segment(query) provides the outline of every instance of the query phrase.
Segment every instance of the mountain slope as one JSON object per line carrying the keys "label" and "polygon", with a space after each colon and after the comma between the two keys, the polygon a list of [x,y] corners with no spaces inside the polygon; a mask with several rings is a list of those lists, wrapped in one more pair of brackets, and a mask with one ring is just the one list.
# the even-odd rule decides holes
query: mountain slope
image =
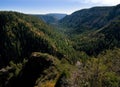
{"label": "mountain slope", "polygon": [[85,34],[81,34],[79,37],[79,34],[75,40],[75,42],[76,42],[77,39],[77,43],[75,43],[75,44],[74,47],[75,49],[81,51],[85,51],[87,54],[92,55],[97,55],[101,52],[106,50],[107,49],[113,49],[115,47],[120,48],[120,16],[116,18],[108,24],[102,28],[94,31],[89,32]]}
{"label": "mountain slope", "polygon": [[[48,25],[40,19],[36,17],[15,12],[0,12],[0,87],[119,87],[120,83],[120,9],[120,5],[111,8],[106,17],[106,9],[109,9],[109,7],[105,8],[104,7],[92,8],[92,12],[89,16],[88,22],[90,22],[88,30],[85,25],[89,25],[86,22],[86,14],[84,20],[85,26],[78,28],[83,30],[81,34],[78,30],[77,32],[77,27],[69,30],[69,32],[75,33],[71,35],[67,33],[61,32],[51,26]],[[99,19],[99,17],[101,21],[96,21],[99,23],[93,22]],[[95,12],[99,9],[99,14]],[[84,13],[84,9],[83,12],[85,15],[87,11]],[[98,17],[94,17],[95,14]],[[101,16],[105,18],[101,19]],[[105,23],[102,23],[104,19]],[[62,27],[64,26],[59,25]]]}
{"label": "mountain slope", "polygon": [[[39,86],[44,86],[49,87],[49,85],[55,86],[56,82],[60,75],[64,70],[69,69],[70,63],[74,63],[70,60],[75,57],[75,51],[70,44],[69,40],[62,34],[61,34],[53,28],[54,27],[49,26],[41,20],[36,17],[16,12],[11,12],[3,11],[1,12],[0,13],[0,87],[24,87],[24,86],[28,87],[32,87],[36,85]],[[63,65],[62,63],[63,60]]]}
{"label": "mountain slope", "polygon": [[69,27],[67,28],[71,28],[73,29],[73,33],[76,32],[74,33],[79,33],[83,32],[87,30],[96,29],[98,29],[104,26],[109,22],[119,15],[120,15],[120,5],[116,5],[118,6],[106,7],[94,7],[89,9],[85,9],[78,11],[77,11],[72,14],[67,16],[61,20],[60,19],[60,23],[64,26]]}
{"label": "mountain slope", "polygon": [[[47,25],[42,21],[39,19],[35,17],[19,13],[15,12],[0,12],[0,41],[1,39],[0,48],[0,67],[6,65],[12,60],[16,62],[21,61],[26,57],[30,57],[28,56],[33,52],[38,52],[47,53],[55,56],[62,57],[63,57],[63,54],[58,52],[58,51],[65,52],[62,48],[61,50],[61,46],[65,47],[69,46],[65,43],[64,42],[64,40],[58,40],[64,38],[62,37],[57,37],[61,34],[57,34],[51,27]],[[63,43],[64,44],[58,45],[61,43]]]}

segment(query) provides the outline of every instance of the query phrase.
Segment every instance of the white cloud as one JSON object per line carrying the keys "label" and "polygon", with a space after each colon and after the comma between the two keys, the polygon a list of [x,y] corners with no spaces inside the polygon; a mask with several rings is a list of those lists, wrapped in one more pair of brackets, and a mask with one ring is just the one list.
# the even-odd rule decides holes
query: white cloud
{"label": "white cloud", "polygon": [[110,5],[115,5],[120,3],[120,0],[85,0],[87,3],[87,1],[91,3],[99,4]]}
{"label": "white cloud", "polygon": [[80,0],[67,0],[70,1],[77,2],[87,4],[92,4],[105,5],[115,5],[120,4],[120,0],[82,0],[84,1]]}

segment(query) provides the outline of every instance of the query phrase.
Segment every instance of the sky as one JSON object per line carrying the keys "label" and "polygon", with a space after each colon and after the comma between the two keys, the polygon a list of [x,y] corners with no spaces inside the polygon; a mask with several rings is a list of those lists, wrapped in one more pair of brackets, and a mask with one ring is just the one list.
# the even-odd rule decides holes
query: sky
{"label": "sky", "polygon": [[78,10],[92,7],[97,6],[113,6],[119,4],[120,4],[120,0],[1,0],[0,3],[0,11],[16,11],[29,14],[40,14],[55,13],[65,13],[69,14],[73,13],[73,12]]}

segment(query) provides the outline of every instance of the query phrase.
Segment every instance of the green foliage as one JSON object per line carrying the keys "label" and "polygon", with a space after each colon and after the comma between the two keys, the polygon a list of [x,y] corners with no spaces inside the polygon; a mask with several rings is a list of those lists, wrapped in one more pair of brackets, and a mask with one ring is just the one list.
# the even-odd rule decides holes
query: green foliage
{"label": "green foliage", "polygon": [[103,79],[103,83],[105,83],[102,85],[105,85],[109,87],[119,87],[120,81],[120,76],[117,76],[115,72],[107,72],[106,74],[105,72],[105,77],[106,77],[104,81]]}
{"label": "green foliage", "polygon": [[21,63],[17,63],[17,64],[12,61],[10,61],[9,66],[5,66],[7,67],[1,69],[0,72],[0,77],[1,75],[0,80],[0,84],[1,86],[0,87],[12,87],[9,85],[13,84],[12,81],[12,80],[17,78],[21,71],[24,65],[26,64],[27,60],[23,60],[26,62]]}
{"label": "green foliage", "polygon": [[[60,34],[51,27],[47,25],[39,19],[36,17],[31,16],[15,12],[0,12],[0,40],[1,38],[0,49],[1,49],[0,54],[1,63],[0,67],[6,66],[8,63],[8,62],[12,60],[13,61],[17,63],[18,62],[23,61],[24,58],[30,56],[32,52],[37,52],[48,53],[52,55],[56,56],[59,58],[65,57],[64,56],[65,53],[66,57],[67,58],[68,58],[68,54],[73,50],[72,47],[69,46],[69,44],[68,40],[63,37],[61,37],[61,34]],[[2,65],[3,61],[5,63]]]}
{"label": "green foliage", "polygon": [[71,39],[73,40],[71,41],[74,41],[73,46],[76,50],[80,51],[84,51],[85,52],[89,55],[93,55],[95,56],[99,54],[101,52],[106,50],[107,49],[113,49],[115,47],[120,47],[120,39],[119,41],[120,35],[120,27],[119,25],[120,21],[119,16],[118,18],[114,20],[106,26],[101,29],[87,32],[79,35],[77,35]]}
{"label": "green foliage", "polygon": [[77,86],[84,87],[97,87],[95,86],[100,87],[119,87],[120,83],[120,71],[119,73],[120,67],[119,69],[120,65],[119,63],[120,63],[119,59],[120,61],[120,51],[119,51],[120,49],[114,49],[113,51],[109,50],[102,54],[101,54],[96,58],[90,58],[85,62],[85,66],[83,62],[80,66],[78,66],[79,68],[77,72],[76,70],[77,75],[76,73],[77,76],[75,77],[76,81],[73,83],[76,84]]}
{"label": "green foliage", "polygon": [[89,9],[87,9],[76,12],[69,16],[67,16],[60,22],[64,22],[67,27],[63,32],[64,27],[60,25],[56,27],[53,27],[48,25],[36,17],[15,12],[0,12],[0,41],[1,39],[0,46],[0,87],[33,87],[34,85],[38,87],[78,87],[119,87],[120,83],[120,26],[119,5],[112,7],[96,7]]}
{"label": "green foliage", "polygon": [[65,70],[66,71],[63,71],[56,83],[55,87],[65,87],[69,85],[68,82],[69,84],[69,80],[68,80],[70,77],[69,72]]}
{"label": "green foliage", "polygon": [[105,7],[95,7],[88,9],[83,9],[75,12],[70,15],[67,16],[60,20],[60,23],[61,25],[66,27],[70,29],[66,30],[69,31],[70,34],[80,34],[87,31],[101,28],[107,24],[109,23],[107,22],[109,22],[118,16],[119,16],[120,12],[119,13],[120,8],[118,7],[120,7],[118,4],[117,6]]}

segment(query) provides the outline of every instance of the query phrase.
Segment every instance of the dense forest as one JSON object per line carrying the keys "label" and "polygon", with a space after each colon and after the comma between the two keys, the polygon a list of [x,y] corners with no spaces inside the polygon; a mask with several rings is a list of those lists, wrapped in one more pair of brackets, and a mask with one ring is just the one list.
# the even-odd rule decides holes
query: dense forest
{"label": "dense forest", "polygon": [[17,12],[7,11],[1,11],[0,14],[0,87],[120,87],[120,5],[115,6],[107,7],[95,7],[74,12],[73,14],[65,16],[59,20],[50,15],[29,15]]}

